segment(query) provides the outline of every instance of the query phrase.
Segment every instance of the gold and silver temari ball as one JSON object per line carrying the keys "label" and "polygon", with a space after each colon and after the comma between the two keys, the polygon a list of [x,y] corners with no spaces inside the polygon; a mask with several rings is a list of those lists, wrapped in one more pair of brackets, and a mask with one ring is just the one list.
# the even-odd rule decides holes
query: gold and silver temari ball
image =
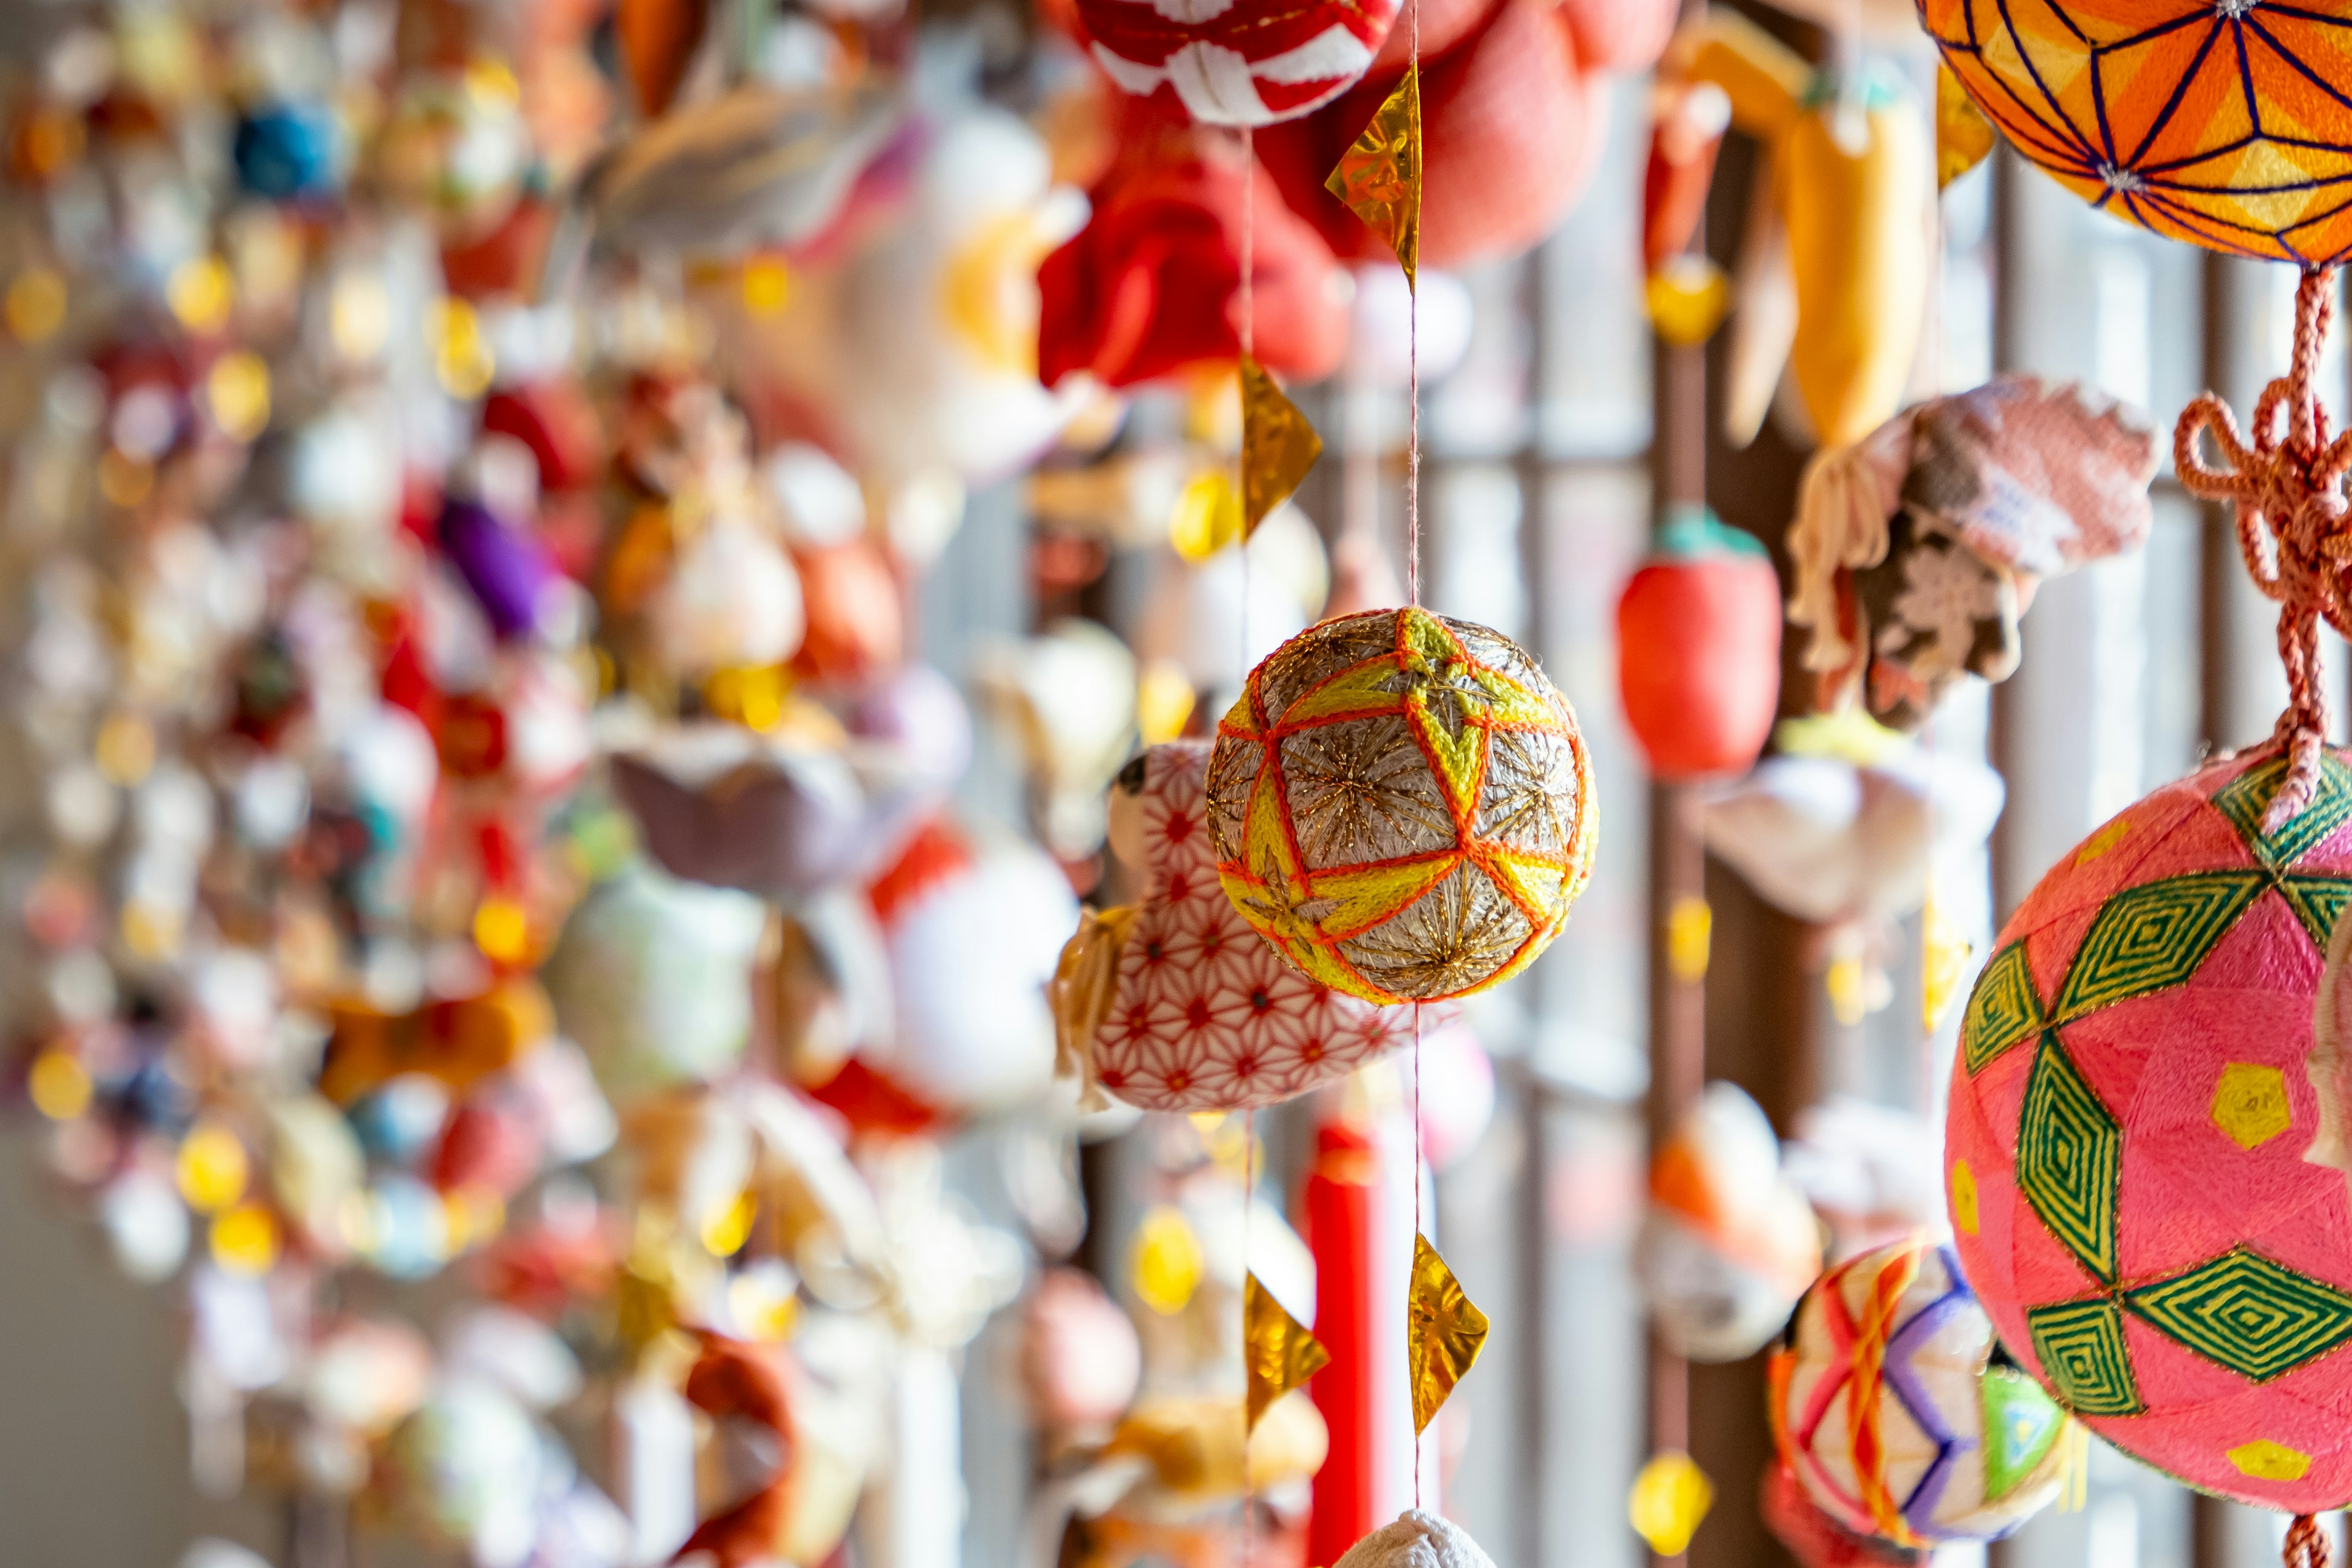
{"label": "gold and silver temari ball", "polygon": [[1285,644],[1251,672],[1241,697],[1221,722],[1208,773],[1209,814],[1222,886],[1246,921],[1299,971],[1331,987],[1382,1005],[1463,996],[1520,971],[1556,936],[1591,870],[1596,838],[1590,756],[1570,705],[1524,651],[1495,631],[1410,608],[1370,612],[1319,624]]}

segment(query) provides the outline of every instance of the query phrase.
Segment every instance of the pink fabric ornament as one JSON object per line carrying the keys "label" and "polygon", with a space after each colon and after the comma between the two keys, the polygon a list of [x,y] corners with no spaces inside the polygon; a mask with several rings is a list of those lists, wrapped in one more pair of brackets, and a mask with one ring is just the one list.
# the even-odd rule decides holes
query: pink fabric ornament
{"label": "pink fabric ornament", "polygon": [[2099,1436],[2195,1487],[2259,1506],[2299,1513],[2339,1506],[2352,1485],[2352,1223],[2343,1173],[2307,1158],[2323,1123],[2314,1087],[2314,1007],[2326,942],[2352,889],[2352,771],[2343,752],[2325,753],[2313,802],[2273,832],[2263,822],[2287,765],[2275,743],[2210,765],[2146,797],[2092,835],[2037,885],[2005,929],[1967,1007],[1949,1100],[1945,1182],[1959,1260],[2006,1347]]}
{"label": "pink fabric ornament", "polygon": [[[1138,810],[1115,804],[1113,845],[1145,872],[1145,891],[1137,907],[1090,921],[1132,919],[1117,948],[1115,971],[1105,967],[1091,1016],[1099,1021],[1075,1044],[1095,1084],[1138,1108],[1162,1110],[1239,1110],[1282,1101],[1349,1072],[1411,1039],[1414,1018],[1409,1007],[1380,1008],[1318,985],[1285,963],[1243,920],[1219,885],[1206,820],[1205,776],[1210,747],[1204,742],[1177,742],[1151,748],[1120,781]],[[1083,931],[1064,955],[1067,977],[1088,934]],[[1454,1016],[1448,1008],[1423,1016],[1431,1033]],[[1059,1008],[1066,1032],[1073,1013]]]}
{"label": "pink fabric ornament", "polygon": [[1092,57],[1120,88],[1138,96],[1173,95],[1198,122],[1257,127],[1305,114],[1335,98],[1368,70],[1398,14],[1394,0],[1233,0],[1221,5],[1192,4],[1184,0],[1076,0],[1078,17],[1090,37]]}

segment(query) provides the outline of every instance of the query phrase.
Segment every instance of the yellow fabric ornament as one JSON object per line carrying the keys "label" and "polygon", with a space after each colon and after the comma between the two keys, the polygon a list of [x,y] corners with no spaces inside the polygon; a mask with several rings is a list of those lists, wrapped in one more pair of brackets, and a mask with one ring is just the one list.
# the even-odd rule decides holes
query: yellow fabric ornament
{"label": "yellow fabric ornament", "polygon": [[1596,838],[1590,755],[1570,708],[1526,653],[1494,631],[1407,607],[1326,621],[1286,643],[1251,673],[1242,696],[1221,722],[1208,773],[1209,816],[1222,887],[1245,919],[1301,972],[1328,986],[1379,1004],[1436,1000],[1478,992],[1522,970],[1557,934],[1590,873]]}

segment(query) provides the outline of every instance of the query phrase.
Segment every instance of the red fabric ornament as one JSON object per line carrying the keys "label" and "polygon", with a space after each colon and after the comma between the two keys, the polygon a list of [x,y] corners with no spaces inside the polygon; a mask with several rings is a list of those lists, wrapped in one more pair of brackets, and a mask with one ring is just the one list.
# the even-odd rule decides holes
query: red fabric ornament
{"label": "red fabric ornament", "polygon": [[783,1347],[759,1345],[706,1334],[702,1352],[687,1377],[684,1391],[687,1401],[715,1420],[740,1419],[772,1433],[780,1468],[765,1486],[700,1522],[672,1561],[682,1561],[702,1552],[715,1557],[721,1568],[739,1568],[772,1559],[790,1521],[800,1482],[800,1462],[806,1447],[795,1410],[795,1372]]}
{"label": "red fabric ornament", "polygon": [[1777,710],[1781,623],[1779,581],[1767,555],[1754,540],[1706,514],[1669,526],[1649,561],[1629,581],[1618,605],[1619,678],[1624,711],[1654,775],[1669,781],[1739,772],[1752,764],[1768,737]]}
{"label": "red fabric ornament", "polygon": [[[1460,43],[1490,18],[1499,7],[1500,0],[1418,0],[1419,52],[1425,65]],[[1371,73],[1393,79],[1412,60],[1413,49],[1413,19],[1401,16],[1376,58]]]}
{"label": "red fabric ornament", "polygon": [[1314,227],[1293,214],[1264,169],[1202,154],[1186,136],[1161,131],[1114,168],[1094,193],[1094,215],[1085,229],[1045,259],[1040,269],[1039,376],[1048,386],[1084,370],[1111,387],[1124,387],[1208,364],[1229,364],[1239,353],[1237,316],[1244,195],[1253,202],[1255,355],[1266,368],[1292,381],[1318,380],[1336,368],[1346,345],[1347,315],[1334,285],[1335,258]]}
{"label": "red fabric ornament", "polygon": [[505,436],[528,447],[536,461],[540,486],[546,491],[575,490],[593,483],[601,477],[605,442],[600,419],[583,385],[567,377],[493,391],[484,404],[481,423],[483,433]]}
{"label": "red fabric ornament", "polygon": [[1631,73],[1645,69],[1661,56],[1677,20],[1679,7],[1669,0],[1554,0],[1554,5],[1571,38],[1580,65],[1584,70]]}
{"label": "red fabric ornament", "polygon": [[837,544],[795,546],[792,558],[800,576],[806,622],[803,641],[792,662],[792,671],[806,679],[844,684],[859,684],[888,672],[901,662],[904,649],[904,610],[899,584],[884,549],[868,539],[856,538]]}
{"label": "red fabric ornament", "polygon": [[1396,0],[1228,0],[1223,5],[1206,5],[1181,0],[1076,0],[1079,22],[1090,37],[1092,56],[1117,84],[1129,93],[1179,101],[1195,121],[1214,125],[1261,126],[1303,115],[1341,93],[1368,69],[1397,16]]}

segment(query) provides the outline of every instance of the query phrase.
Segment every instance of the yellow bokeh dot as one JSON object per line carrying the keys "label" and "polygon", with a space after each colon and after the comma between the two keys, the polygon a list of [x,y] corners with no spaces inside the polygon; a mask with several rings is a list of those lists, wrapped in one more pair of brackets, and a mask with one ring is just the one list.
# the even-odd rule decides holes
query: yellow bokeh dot
{"label": "yellow bokeh dot", "polygon": [[1181,736],[1197,701],[1196,692],[1181,664],[1165,658],[1149,660],[1139,675],[1137,701],[1138,726],[1142,742],[1148,746],[1170,742]]}
{"label": "yellow bokeh dot", "polygon": [[1713,1504],[1715,1488],[1687,1454],[1671,1450],[1653,1457],[1638,1473],[1628,1498],[1629,1520],[1637,1533],[1661,1556],[1672,1557],[1683,1552]]}
{"label": "yellow bokeh dot", "polygon": [[279,1226],[270,1212],[258,1205],[248,1204],[224,1212],[211,1222],[208,1245],[215,1262],[229,1273],[255,1276],[266,1273],[277,1261],[280,1246]]}
{"label": "yellow bokeh dot", "polygon": [[792,286],[791,270],[780,258],[756,257],[747,261],[742,268],[741,285],[743,306],[754,317],[772,317],[781,312],[789,301]]}
{"label": "yellow bokeh dot", "polygon": [[118,713],[108,718],[101,725],[95,741],[94,756],[100,770],[110,781],[125,787],[139,784],[152,772],[156,753],[156,742],[152,729],[144,718],[131,713]]}
{"label": "yellow bokeh dot", "polygon": [[520,103],[521,90],[517,75],[504,61],[484,56],[474,60],[466,68],[465,79],[467,89],[478,98],[499,104],[512,105]]}
{"label": "yellow bokeh dot", "polygon": [[1180,494],[1170,519],[1170,542],[1180,556],[1191,563],[1201,563],[1243,537],[1244,519],[1239,497],[1231,479],[1223,471],[1213,469],[1195,476]]}
{"label": "yellow bokeh dot", "polygon": [[258,355],[245,350],[224,354],[214,363],[205,379],[206,408],[216,426],[234,439],[247,443],[257,437],[268,425],[271,405],[270,375],[266,363]]}
{"label": "yellow bokeh dot", "polygon": [[381,279],[370,273],[353,272],[338,279],[330,298],[330,331],[337,352],[346,359],[359,363],[373,360],[382,351],[390,337],[391,306],[389,292]]}
{"label": "yellow bokeh dot", "polygon": [[1866,1012],[1866,976],[1861,957],[1848,954],[1832,959],[1825,973],[1825,987],[1834,1020],[1841,1026],[1850,1027],[1861,1023]]}
{"label": "yellow bokeh dot", "polygon": [[495,1190],[482,1185],[467,1185],[443,1194],[442,1206],[447,1254],[453,1256],[496,1238],[505,1224],[505,1204]]}
{"label": "yellow bokeh dot", "polygon": [[1203,1273],[1203,1259],[1199,1241],[1180,1210],[1163,1204],[1149,1211],[1138,1229],[1133,1258],[1133,1285],[1139,1298],[1154,1311],[1169,1316],[1181,1310],[1191,1300]]}
{"label": "yellow bokeh dot", "polygon": [[23,343],[38,343],[54,334],[63,322],[68,300],[63,277],[52,268],[36,268],[20,274],[11,281],[5,295],[5,310],[8,331]]}
{"label": "yellow bokeh dot", "polygon": [[1687,984],[1704,979],[1710,961],[1712,920],[1711,907],[1702,896],[1685,895],[1675,900],[1668,915],[1667,945],[1670,970],[1676,980]]}
{"label": "yellow bokeh dot", "polygon": [[174,957],[179,951],[186,924],[183,912],[147,900],[133,900],[123,906],[119,927],[124,944],[135,957],[146,962],[158,962]]}
{"label": "yellow bokeh dot", "polygon": [[436,376],[446,392],[463,401],[478,397],[488,389],[495,374],[495,358],[477,311],[467,300],[447,298],[436,303],[428,313],[427,328],[434,350]]}
{"label": "yellow bokeh dot", "polygon": [[527,912],[520,904],[512,900],[496,897],[484,900],[476,911],[473,923],[474,941],[484,955],[498,963],[513,964],[521,963],[528,956],[530,931]]}
{"label": "yellow bokeh dot", "polygon": [[749,1240],[757,1212],[757,1201],[754,1194],[747,1188],[734,1201],[708,1218],[701,1227],[700,1239],[705,1248],[715,1257],[730,1257],[741,1249]]}
{"label": "yellow bokeh dot", "polygon": [[64,1049],[51,1048],[39,1053],[28,1069],[27,1092],[37,1110],[50,1121],[62,1121],[77,1119],[88,1110],[93,1095],[90,1078],[77,1058]]}
{"label": "yellow bokeh dot", "polygon": [[235,301],[234,279],[228,265],[218,256],[208,255],[185,261],[173,270],[166,286],[166,300],[173,315],[191,331],[205,334],[215,333],[226,324]]}
{"label": "yellow bokeh dot", "polygon": [[234,1131],[216,1122],[200,1121],[184,1137],[177,1153],[175,1172],[179,1191],[191,1208],[206,1215],[227,1209],[244,1197],[250,1177],[249,1159],[242,1142]]}

